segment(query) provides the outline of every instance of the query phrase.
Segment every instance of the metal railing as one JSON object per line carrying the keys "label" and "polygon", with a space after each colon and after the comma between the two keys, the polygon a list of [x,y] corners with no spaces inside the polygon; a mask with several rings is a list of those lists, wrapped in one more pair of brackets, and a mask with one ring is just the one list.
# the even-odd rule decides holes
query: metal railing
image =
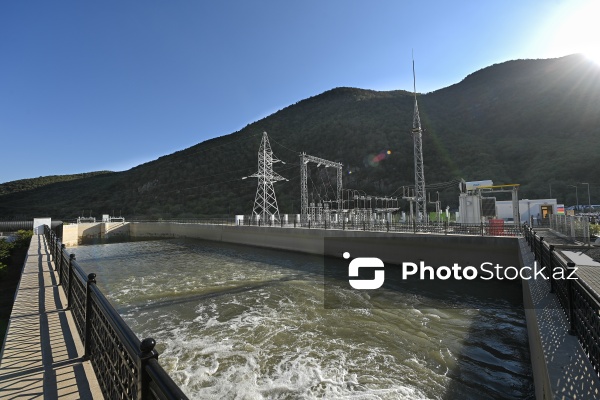
{"label": "metal railing", "polygon": [[62,285],[67,297],[67,309],[71,310],[76,327],[84,346],[84,358],[91,362],[104,397],[108,399],[188,399],[185,395],[158,363],[158,352],[154,350],[156,342],[151,337],[140,341],[99,289],[96,285],[96,274],[92,273],[86,275],[77,262],[74,254],[69,254],[55,233],[47,225],[44,232],[58,276],[59,285]]}
{"label": "metal railing", "polygon": [[555,250],[555,246],[549,244],[529,226],[525,225],[523,230],[525,238],[541,267],[546,267],[548,271],[545,275],[550,279],[550,292],[556,295],[569,323],[569,334],[576,336],[594,368],[596,374],[600,377],[600,297],[590,287],[586,282],[580,279],[555,279],[559,277],[569,277],[575,270],[575,263],[565,261]]}
{"label": "metal railing", "polygon": [[185,219],[156,219],[152,220],[144,219],[127,219],[127,222],[132,223],[146,222],[159,223],[170,223],[193,224],[220,225],[235,225],[235,219],[230,217],[228,218],[207,218]]}
{"label": "metal railing", "polygon": [[549,215],[549,228],[564,235],[575,241],[579,241],[589,245],[590,243],[590,230],[588,217],[560,215],[553,215]]}
{"label": "metal railing", "polygon": [[345,221],[337,222],[324,220],[320,221],[310,221],[301,223],[297,221],[287,222],[282,218],[278,221],[256,219],[251,216],[245,216],[240,220],[229,218],[189,219],[127,220],[131,223],[169,223],[211,225],[226,225],[272,227],[347,230],[383,232],[422,233],[470,235],[483,236],[521,236],[521,226],[512,224],[499,225],[492,223],[464,224],[445,221],[441,222],[418,223],[414,222],[390,222],[383,220]]}
{"label": "metal railing", "polygon": [[283,220],[277,221],[264,221],[258,220],[245,216],[243,220],[238,221],[237,225],[250,226],[282,227],[287,228],[329,229],[363,231],[384,232],[419,233],[429,233],[449,235],[455,234],[462,235],[491,236],[521,236],[521,226],[509,224],[505,225],[499,225],[492,223],[468,224],[453,223],[447,221],[436,223],[414,223],[391,222],[383,220],[348,221],[336,222],[324,220],[322,221],[310,221],[301,223],[296,221],[290,223]]}

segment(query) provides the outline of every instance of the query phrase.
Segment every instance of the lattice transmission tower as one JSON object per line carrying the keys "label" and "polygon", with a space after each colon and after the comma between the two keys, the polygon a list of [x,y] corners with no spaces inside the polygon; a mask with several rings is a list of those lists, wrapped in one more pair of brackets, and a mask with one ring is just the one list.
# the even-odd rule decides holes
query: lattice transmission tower
{"label": "lattice transmission tower", "polygon": [[414,146],[414,158],[415,180],[415,190],[414,195],[416,218],[417,221],[427,222],[427,203],[425,187],[425,181],[423,161],[422,138],[422,131],[417,101],[416,90],[416,80],[414,62],[413,58],[413,76],[414,98],[414,110],[412,131]]}
{"label": "lattice transmission tower", "polygon": [[263,221],[273,220],[279,222],[280,217],[273,183],[287,179],[273,171],[273,164],[279,162],[286,163],[274,157],[266,132],[264,131],[258,154],[258,172],[248,177],[258,177],[258,185],[254,204],[253,215]]}

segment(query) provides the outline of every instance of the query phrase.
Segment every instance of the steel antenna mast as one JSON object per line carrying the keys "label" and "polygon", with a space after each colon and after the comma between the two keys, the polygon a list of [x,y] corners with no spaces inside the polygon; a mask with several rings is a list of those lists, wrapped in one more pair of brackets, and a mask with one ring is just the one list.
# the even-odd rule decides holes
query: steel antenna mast
{"label": "steel antenna mast", "polygon": [[414,111],[412,131],[414,146],[414,159],[415,181],[415,196],[414,198],[416,207],[415,211],[417,221],[427,222],[427,202],[425,190],[425,181],[423,161],[422,140],[422,131],[418,107],[416,91],[416,79],[414,61],[414,56],[412,61],[413,71],[413,82],[414,104]]}
{"label": "steel antenna mast", "polygon": [[285,163],[274,156],[269,142],[267,133],[264,131],[258,154],[258,172],[248,177],[258,177],[258,184],[253,211],[253,215],[263,221],[273,220],[279,223],[280,217],[273,183],[279,181],[288,180],[277,173],[273,171],[273,164],[279,162]]}

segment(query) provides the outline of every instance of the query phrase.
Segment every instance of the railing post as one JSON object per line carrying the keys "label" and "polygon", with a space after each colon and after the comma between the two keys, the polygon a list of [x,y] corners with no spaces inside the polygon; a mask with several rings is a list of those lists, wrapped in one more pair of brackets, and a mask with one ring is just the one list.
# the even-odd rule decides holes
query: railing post
{"label": "railing post", "polygon": [[72,297],[73,275],[73,263],[76,259],[76,258],[75,254],[70,254],[68,272],[68,282],[67,303],[67,309],[70,309],[72,306]]}
{"label": "railing post", "polygon": [[62,270],[63,266],[62,266],[64,259],[64,255],[65,245],[61,243],[60,256],[56,258],[58,259],[58,264],[55,263],[56,270],[58,271],[58,285],[62,285]]}
{"label": "railing post", "polygon": [[51,241],[51,249],[52,259],[54,263],[54,271],[60,270],[59,269],[58,265],[59,257],[60,253],[59,255],[58,243],[53,241]]}
{"label": "railing post", "polygon": [[345,230],[345,218],[343,218],[343,230]]}
{"label": "railing post", "polygon": [[554,245],[550,245],[549,258],[549,269],[550,289],[550,293],[554,293],[555,289],[554,288],[555,285],[553,273],[554,271],[554,255],[555,247]]}
{"label": "railing post", "polygon": [[59,244],[58,246],[59,241],[57,236],[51,231],[50,230],[52,243],[52,247],[53,255],[52,253],[53,260],[54,262],[58,258]]}
{"label": "railing post", "polygon": [[141,341],[138,368],[138,388],[137,399],[145,399],[150,398],[149,387],[150,389],[150,382],[149,375],[146,373],[145,368],[149,360],[153,358],[158,360],[158,353],[154,349],[156,343],[153,338],[146,338]]}
{"label": "railing post", "polygon": [[[573,283],[571,279],[567,279],[568,304],[569,308],[568,312],[569,318],[569,329],[568,333],[571,335],[576,335],[575,316],[574,293]],[[567,262],[567,271],[568,277],[575,268],[575,263],[571,262]]]}
{"label": "railing post", "polygon": [[89,360],[91,353],[91,311],[92,307],[91,302],[91,285],[96,283],[96,273],[89,273],[86,288],[86,294],[85,317],[85,329],[84,352],[84,359]]}

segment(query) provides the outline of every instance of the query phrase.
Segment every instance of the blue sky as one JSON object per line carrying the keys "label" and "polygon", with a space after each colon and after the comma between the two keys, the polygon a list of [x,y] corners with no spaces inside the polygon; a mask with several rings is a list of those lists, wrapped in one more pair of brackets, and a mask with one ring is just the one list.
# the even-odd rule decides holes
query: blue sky
{"label": "blue sky", "polygon": [[552,58],[590,49],[590,37],[600,37],[593,11],[600,11],[599,0],[563,1],[555,0],[417,1],[399,0],[381,1],[324,0],[280,1],[7,1],[0,2],[0,139],[2,144],[0,183],[23,178],[104,170],[124,170],[217,136],[227,135],[286,106],[335,87],[346,86],[379,90],[412,89],[411,52],[414,48],[418,92],[426,93],[458,82],[472,72],[495,63],[524,58]]}

